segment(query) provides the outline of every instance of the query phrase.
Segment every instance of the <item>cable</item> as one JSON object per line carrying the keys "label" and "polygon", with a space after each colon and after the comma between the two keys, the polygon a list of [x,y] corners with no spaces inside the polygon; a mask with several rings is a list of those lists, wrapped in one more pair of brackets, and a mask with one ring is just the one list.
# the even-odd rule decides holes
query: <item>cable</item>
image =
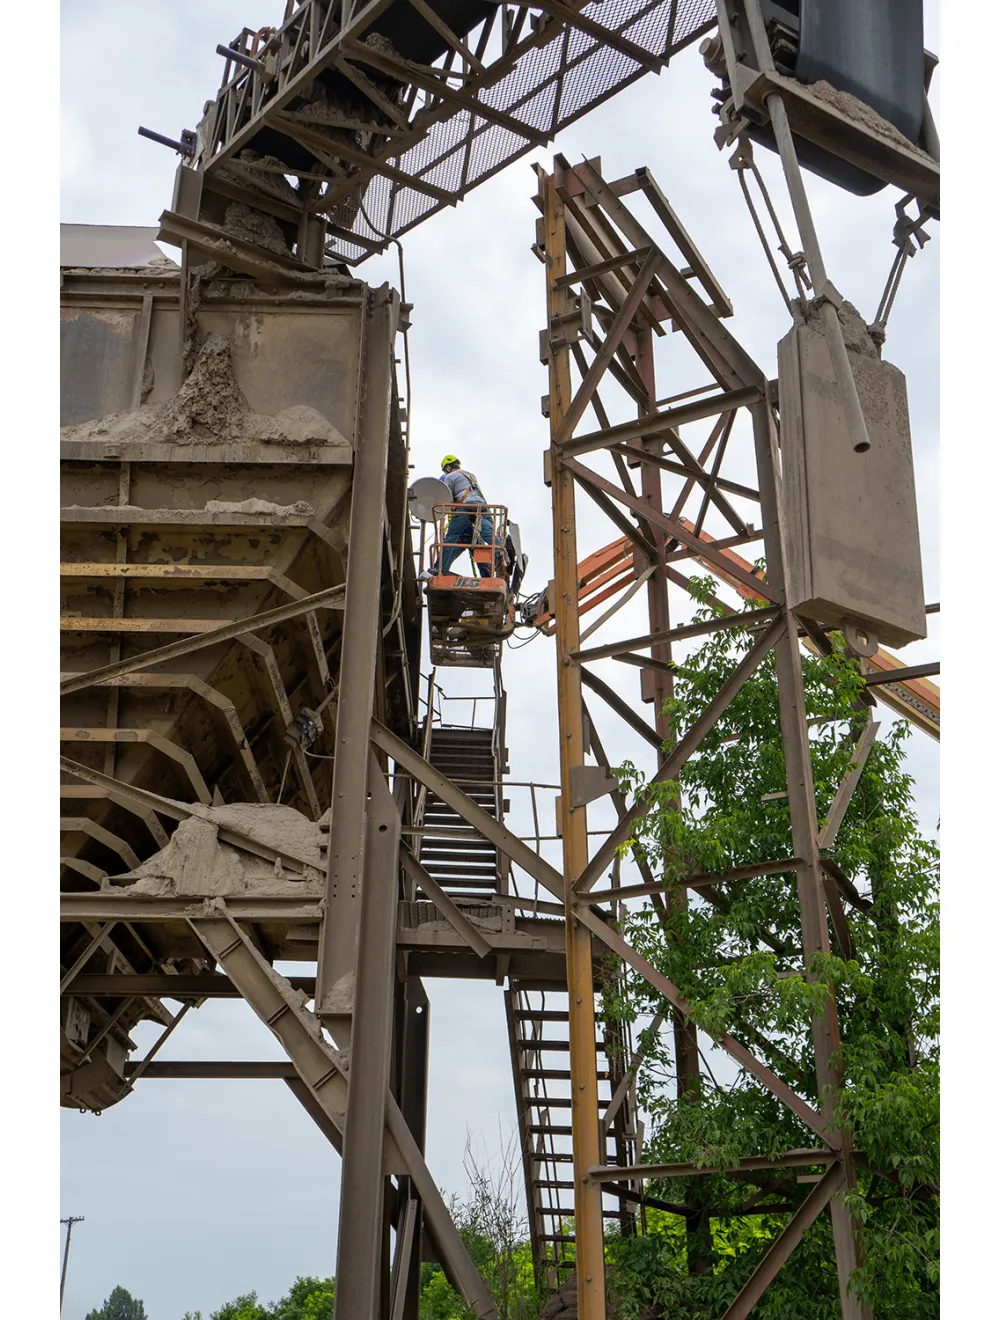
{"label": "cable", "polygon": [[292,752],[291,747],[287,753],[277,798],[277,804],[281,803]]}
{"label": "cable", "polygon": [[909,259],[931,239],[922,227],[932,213],[919,204],[918,215],[911,219],[904,208],[916,198],[911,194],[903,198],[896,206],[897,219],[893,231],[893,243],[897,249],[874,321],[868,328],[875,342],[881,346],[885,339],[887,322],[900,286],[901,280]]}
{"label": "cable", "polygon": [[729,162],[731,168],[737,171],[742,192],[766,257],[787,308],[791,312],[791,300],[785,287],[756,209],[753,202],[745,176],[747,169],[751,172],[757,184],[776,234],[778,251],[783,255],[792,273],[800,303],[805,304],[807,289],[811,287],[806,270],[806,260],[803,252],[793,253],[786,240],[777,215],[764,181],[754,160],[752,144],[746,134],[740,134],[737,147]]}
{"label": "cable", "polygon": [[520,645],[514,645],[509,639],[506,644],[509,650],[515,651],[523,649],[538,637],[542,635],[539,630],[534,629],[529,637],[521,642]]}

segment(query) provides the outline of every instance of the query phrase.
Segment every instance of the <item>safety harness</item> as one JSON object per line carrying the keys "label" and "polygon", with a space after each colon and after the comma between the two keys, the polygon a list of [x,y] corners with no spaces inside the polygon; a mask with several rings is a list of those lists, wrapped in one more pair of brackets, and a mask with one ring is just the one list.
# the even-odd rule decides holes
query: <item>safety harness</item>
{"label": "safety harness", "polygon": [[473,490],[479,490],[482,496],[482,493],[474,473],[468,471],[462,470],[463,474],[471,483],[461,496],[455,496],[455,502],[459,504],[463,504],[471,494]]}

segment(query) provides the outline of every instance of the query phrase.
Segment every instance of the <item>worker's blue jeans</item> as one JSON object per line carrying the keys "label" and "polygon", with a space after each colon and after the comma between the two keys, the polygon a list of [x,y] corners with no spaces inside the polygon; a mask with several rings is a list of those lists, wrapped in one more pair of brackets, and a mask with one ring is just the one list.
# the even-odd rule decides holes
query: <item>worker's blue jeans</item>
{"label": "worker's blue jeans", "polygon": [[[456,512],[451,516],[446,531],[440,573],[445,574],[450,573],[453,562],[463,551],[466,546],[470,546],[470,556],[475,533],[476,511],[487,506],[475,505],[468,505],[470,512]],[[484,513],[479,521],[480,536],[476,544],[492,545],[494,531],[492,518]],[[479,574],[484,577],[492,576],[491,564],[478,564]]]}

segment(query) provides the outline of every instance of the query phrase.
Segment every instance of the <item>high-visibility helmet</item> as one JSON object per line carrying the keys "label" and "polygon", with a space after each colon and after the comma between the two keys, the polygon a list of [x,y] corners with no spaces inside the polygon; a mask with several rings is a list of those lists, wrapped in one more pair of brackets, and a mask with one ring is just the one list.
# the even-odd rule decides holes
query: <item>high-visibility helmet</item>
{"label": "high-visibility helmet", "polygon": [[460,460],[454,455],[446,455],[442,460],[442,470],[446,469],[453,464],[459,464]]}

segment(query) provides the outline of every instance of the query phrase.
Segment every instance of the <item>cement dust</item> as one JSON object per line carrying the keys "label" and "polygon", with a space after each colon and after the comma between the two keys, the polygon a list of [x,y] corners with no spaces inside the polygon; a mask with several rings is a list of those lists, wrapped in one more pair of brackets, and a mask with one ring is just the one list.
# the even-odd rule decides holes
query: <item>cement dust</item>
{"label": "cement dust", "polygon": [[[227,897],[243,895],[318,896],[324,888],[319,826],[290,806],[263,804],[231,804],[214,807],[191,805],[192,817],[179,823],[166,846],[132,871],[114,878],[114,885],[128,885],[132,893],[154,896]],[[289,856],[289,862],[271,861],[239,846],[237,834]],[[220,831],[232,831],[232,841],[220,839]]]}
{"label": "cement dust", "polygon": [[233,372],[230,340],[222,334],[209,334],[196,357],[192,371],[174,397],[166,405],[143,405],[138,409],[63,428],[62,435],[66,440],[122,443],[170,443],[180,445],[211,442],[248,442],[301,446],[351,446],[337,428],[313,408],[303,404],[291,406],[272,416],[254,412],[240,389]]}
{"label": "cement dust", "polygon": [[233,202],[226,208],[223,227],[233,237],[259,246],[279,254],[288,255],[289,250],[287,241],[276,219],[265,213],[238,202]]}

